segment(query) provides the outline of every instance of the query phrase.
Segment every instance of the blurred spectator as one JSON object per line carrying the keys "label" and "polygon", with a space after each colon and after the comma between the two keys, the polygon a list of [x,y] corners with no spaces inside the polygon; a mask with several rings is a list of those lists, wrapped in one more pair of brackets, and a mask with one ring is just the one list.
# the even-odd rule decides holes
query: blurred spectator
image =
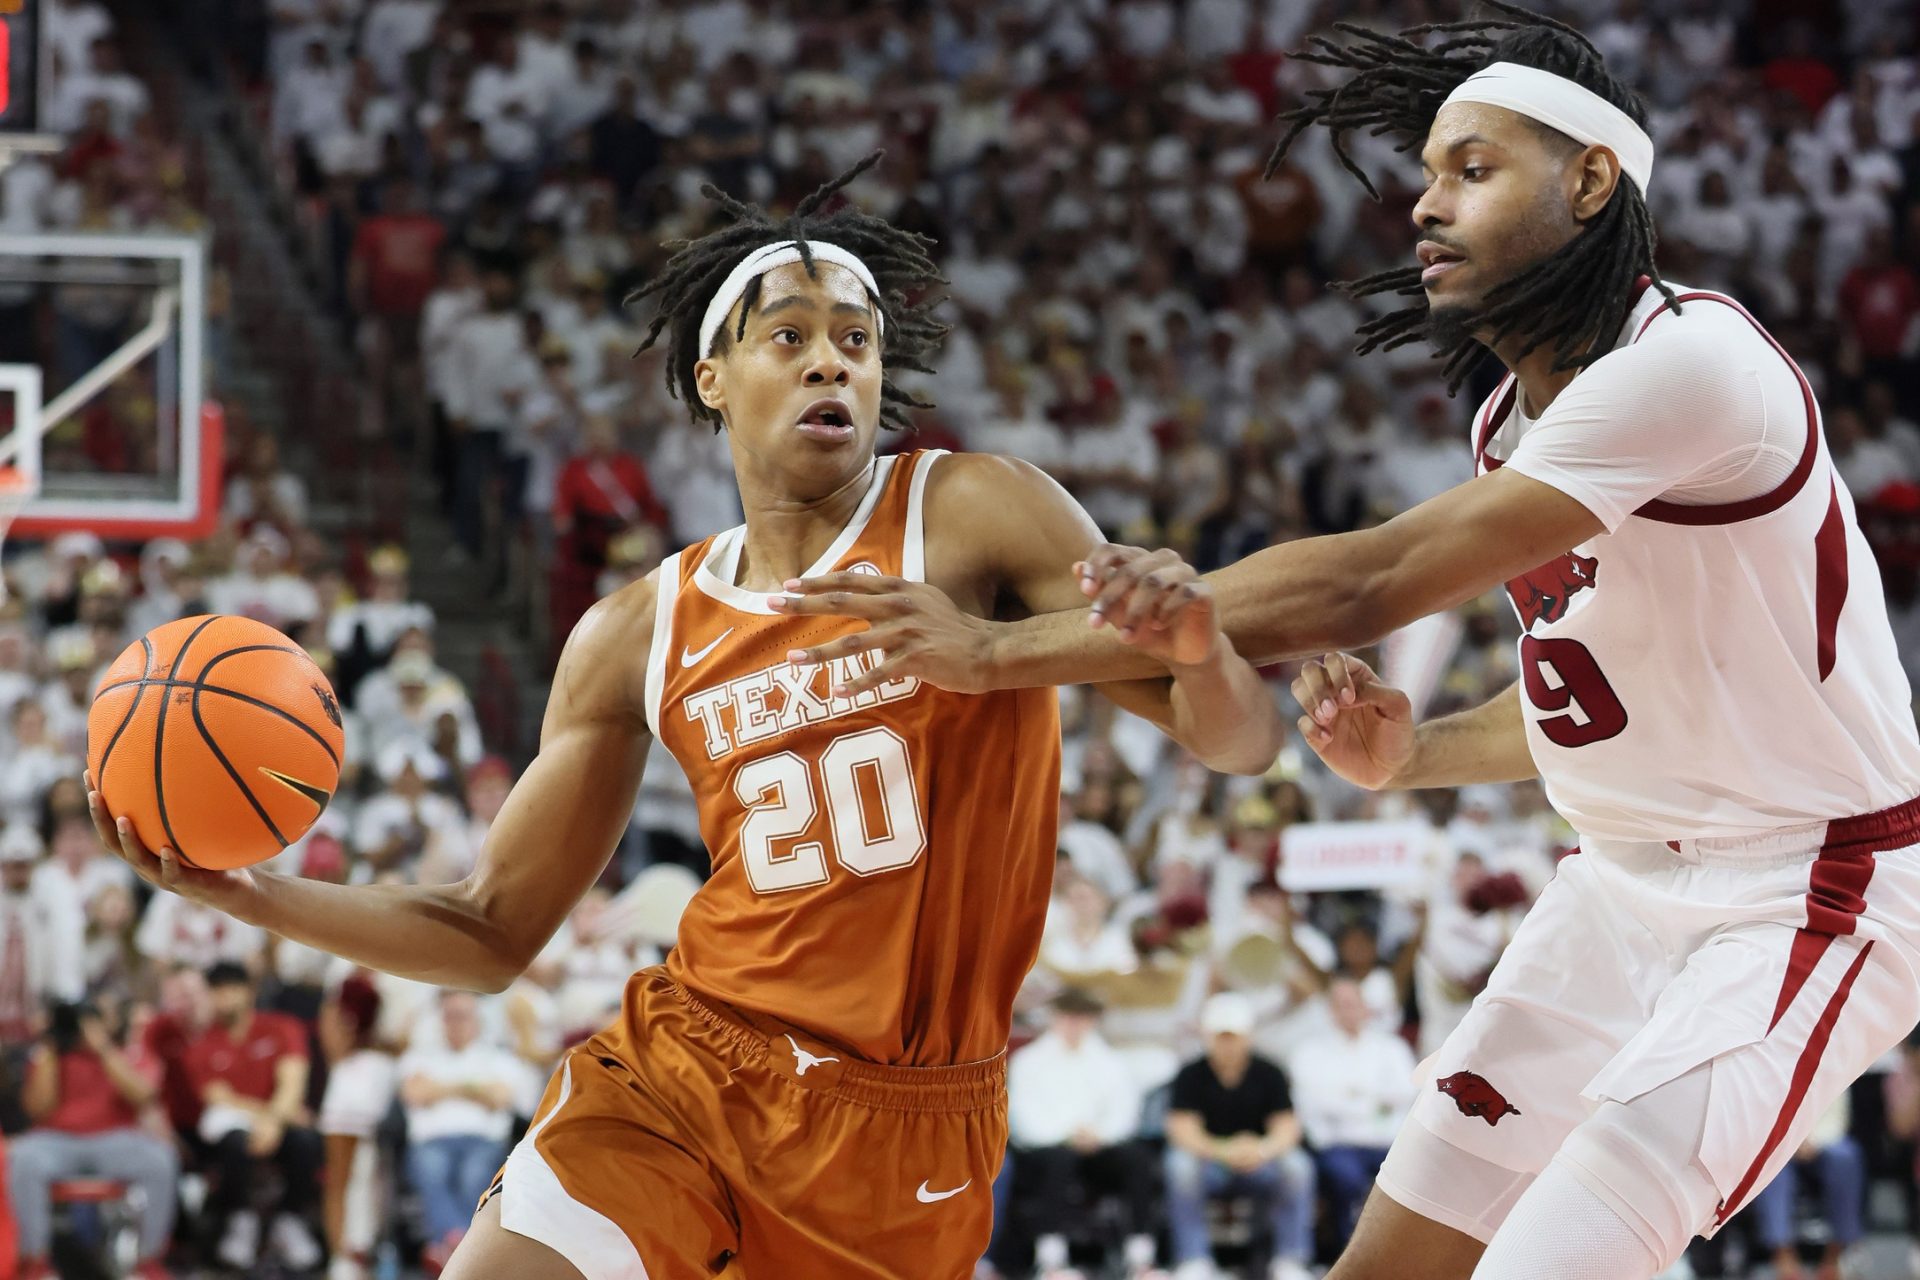
{"label": "blurred spectator", "polygon": [[52,1187],[62,1180],[95,1178],[127,1183],[141,1191],[139,1253],[133,1274],[139,1280],[167,1280],[163,1262],[177,1206],[178,1158],[171,1141],[153,1136],[143,1127],[142,1114],[159,1097],[160,1065],[140,1044],[125,1044],[125,1029],[91,1006],[64,1004],[54,1007],[48,1032],[31,1059],[23,1100],[35,1127],[8,1143],[7,1169],[11,1208],[18,1222],[24,1280],[51,1280],[55,1273],[47,1264],[52,1237]]}
{"label": "blurred spectator", "polygon": [[374,550],[367,560],[371,584],[368,596],[336,607],[327,622],[327,644],[337,655],[352,662],[354,675],[344,681],[358,706],[358,675],[387,661],[404,633],[415,630],[429,637],[435,624],[431,607],[411,598],[408,578],[409,560],[400,547],[386,544]]}
{"label": "blurred spectator", "polygon": [[291,545],[286,536],[270,524],[257,523],[239,549],[235,571],[208,584],[208,604],[216,612],[251,617],[285,631],[322,616],[322,606],[314,586],[295,571],[291,563]]}
{"label": "blurred spectator", "polygon": [[1308,1280],[1307,1263],[1311,1260],[1315,1177],[1313,1164],[1301,1147],[1301,1130],[1287,1076],[1276,1064],[1253,1053],[1254,1009],[1243,996],[1223,992],[1210,998],[1202,1011],[1201,1029],[1206,1039],[1206,1055],[1186,1064],[1174,1079],[1166,1124],[1168,1204],[1177,1280],[1210,1280],[1214,1273],[1207,1219],[1207,1200],[1229,1195],[1247,1195],[1257,1201],[1273,1240],[1273,1280]]}
{"label": "blurred spectator", "polygon": [[478,560],[486,549],[488,528],[496,528],[501,518],[500,491],[506,467],[506,438],[513,426],[515,406],[533,382],[533,363],[517,307],[518,287],[512,275],[496,267],[483,275],[485,309],[458,323],[447,345],[449,409],[454,441],[453,510],[456,535],[467,554]]}
{"label": "blurred spectator", "polygon": [[375,768],[385,789],[363,803],[355,820],[354,842],[368,870],[375,874],[399,871],[411,879],[418,861],[433,839],[460,839],[461,816],[450,800],[429,788],[446,777],[445,763],[421,743],[396,740],[383,747]]}
{"label": "blurred spectator", "polygon": [[258,971],[263,959],[266,940],[264,931],[215,909],[170,893],[157,893],[150,899],[135,936],[135,946],[150,961],[161,966],[184,965],[205,970],[223,962]]}
{"label": "blurred spectator", "polygon": [[1014,1183],[1031,1189],[1025,1203],[1036,1233],[1035,1262],[1042,1277],[1055,1277],[1068,1268],[1068,1236],[1075,1202],[1090,1204],[1102,1193],[1116,1194],[1124,1201],[1125,1260],[1130,1276],[1143,1272],[1153,1263],[1153,1233],[1157,1214],[1150,1156],[1133,1141],[1140,1120],[1141,1098],[1123,1060],[1099,1034],[1100,1001],[1071,987],[1054,1000],[1048,1031],[1012,1056],[1008,1067],[1009,1125]]}
{"label": "blurred spectator", "polygon": [[217,1257],[227,1266],[250,1272],[259,1255],[261,1222],[253,1194],[260,1185],[256,1165],[270,1161],[280,1173],[284,1189],[270,1209],[270,1243],[277,1257],[295,1270],[312,1270],[322,1256],[308,1220],[318,1197],[323,1148],[305,1104],[310,1069],[307,1031],[288,1016],[257,1009],[253,978],[238,964],[220,963],[206,971],[213,1022],[186,1046],[185,1065],[201,1106],[196,1135],[209,1149],[215,1175],[207,1206],[224,1224]]}
{"label": "blurred spectator", "polygon": [[465,782],[465,819],[451,823],[442,821],[428,825],[426,843],[416,877],[419,884],[450,883],[464,878],[474,870],[489,831],[510,792],[514,772],[504,759],[488,755],[467,771]]}
{"label": "blurred spectator", "polygon": [[44,853],[38,835],[32,829],[16,823],[0,831],[0,1050],[25,1048],[40,1032],[44,1002],[77,1002],[83,994],[84,976],[82,923],[77,913],[49,908],[44,897],[33,893],[36,867]]}
{"label": "blurred spectator", "polygon": [[1301,1126],[1314,1149],[1319,1183],[1340,1240],[1347,1238],[1388,1148],[1414,1097],[1415,1060],[1404,1039],[1380,1029],[1359,982],[1344,976],[1333,979],[1327,995],[1333,1030],[1300,1046],[1289,1063]]}
{"label": "blurred spectator", "polygon": [[616,424],[605,414],[589,414],[583,419],[579,450],[559,471],[552,508],[552,528],[558,540],[553,562],[552,627],[555,636],[565,636],[598,596],[598,577],[606,567],[608,547],[621,533],[642,523],[665,528],[667,514],[653,492],[645,465],[634,455],[620,450]]}
{"label": "blurred spectator", "polygon": [[1059,908],[1052,912],[1042,939],[1040,962],[1057,973],[1068,976],[1101,973],[1131,973],[1138,965],[1138,956],[1125,925],[1112,915],[1112,902],[1097,883],[1069,868],[1059,871]]}
{"label": "blurred spectator", "polygon": [[512,1121],[512,1104],[524,1070],[511,1052],[483,1035],[476,999],[471,993],[449,990],[440,994],[439,1011],[444,1033],[444,1048],[409,1054],[399,1062],[400,1096],[406,1107],[409,1138],[408,1173],[413,1186],[423,1199],[429,1266],[443,1265],[464,1233],[473,1212],[505,1158]]}
{"label": "blurred spectator", "polygon": [[397,1094],[397,1062],[375,1042],[381,1000],[371,981],[357,973],[345,979],[321,1011],[317,1032],[328,1066],[327,1083],[316,1126],[325,1144],[324,1216],[327,1242],[333,1261],[328,1280],[357,1280],[366,1274],[382,1224],[380,1201],[382,1182],[377,1131],[388,1116]]}

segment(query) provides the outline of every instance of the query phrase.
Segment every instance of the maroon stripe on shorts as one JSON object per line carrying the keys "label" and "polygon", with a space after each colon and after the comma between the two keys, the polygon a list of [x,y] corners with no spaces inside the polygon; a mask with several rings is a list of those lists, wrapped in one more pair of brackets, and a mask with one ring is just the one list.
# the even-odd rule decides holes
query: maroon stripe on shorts
{"label": "maroon stripe on shorts", "polygon": [[1773,1127],[1754,1160],[1731,1195],[1721,1203],[1716,1219],[1716,1224],[1724,1224],[1741,1208],[1770,1157],[1784,1139],[1810,1088],[1841,1012],[1874,944],[1868,941],[1861,949],[1840,983],[1812,1031],[1796,1063],[1786,1096]]}

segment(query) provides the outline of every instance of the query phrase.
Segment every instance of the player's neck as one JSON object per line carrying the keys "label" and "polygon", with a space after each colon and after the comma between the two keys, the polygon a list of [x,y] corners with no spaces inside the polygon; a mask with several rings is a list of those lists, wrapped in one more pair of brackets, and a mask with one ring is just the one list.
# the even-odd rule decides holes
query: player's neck
{"label": "player's neck", "polygon": [[1520,410],[1528,419],[1538,419],[1579,373],[1579,369],[1554,369],[1556,349],[1550,344],[1539,345],[1522,357],[1517,354],[1525,344],[1525,339],[1510,338],[1495,346],[1495,353],[1516,377],[1521,391]]}
{"label": "player's neck", "polygon": [[867,465],[834,490],[817,498],[798,497],[777,478],[758,475],[743,467],[737,470],[746,526],[746,535],[735,585],[748,590],[776,591],[789,579],[803,576],[846,527],[877,477],[877,462],[870,459]]}

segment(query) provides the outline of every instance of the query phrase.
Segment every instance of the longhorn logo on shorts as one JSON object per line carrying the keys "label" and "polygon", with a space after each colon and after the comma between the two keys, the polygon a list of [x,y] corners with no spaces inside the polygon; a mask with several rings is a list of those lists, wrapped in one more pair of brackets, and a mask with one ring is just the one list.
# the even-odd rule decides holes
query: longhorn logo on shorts
{"label": "longhorn logo on shorts", "polygon": [[1451,1097],[1462,1114],[1484,1119],[1491,1128],[1508,1115],[1518,1116],[1523,1114],[1505,1098],[1503,1094],[1483,1077],[1471,1071],[1459,1071],[1436,1082],[1439,1091]]}
{"label": "longhorn logo on shorts", "polygon": [[1506,588],[1516,608],[1524,629],[1530,631],[1537,620],[1556,622],[1565,616],[1572,596],[1596,585],[1597,559],[1569,553],[1507,581]]}
{"label": "longhorn logo on shorts", "polygon": [[799,1046],[789,1033],[786,1037],[792,1047],[795,1058],[795,1077],[802,1077],[814,1067],[841,1061],[838,1057],[827,1057],[817,1056]]}

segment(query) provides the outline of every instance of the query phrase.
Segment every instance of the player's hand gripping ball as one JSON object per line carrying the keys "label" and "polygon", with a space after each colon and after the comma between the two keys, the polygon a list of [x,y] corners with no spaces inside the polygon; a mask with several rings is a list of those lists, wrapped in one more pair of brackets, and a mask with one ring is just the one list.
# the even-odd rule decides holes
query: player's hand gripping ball
{"label": "player's hand gripping ball", "polygon": [[130,821],[134,833],[148,850],[172,849],[183,864],[210,869],[242,868],[272,857],[308,831],[328,803],[338,782],[345,744],[340,710],[327,677],[295,642],[263,623],[234,615],[185,618],[156,628],[126,649],[104,674],[89,712],[87,753],[90,775],[110,815]]}

